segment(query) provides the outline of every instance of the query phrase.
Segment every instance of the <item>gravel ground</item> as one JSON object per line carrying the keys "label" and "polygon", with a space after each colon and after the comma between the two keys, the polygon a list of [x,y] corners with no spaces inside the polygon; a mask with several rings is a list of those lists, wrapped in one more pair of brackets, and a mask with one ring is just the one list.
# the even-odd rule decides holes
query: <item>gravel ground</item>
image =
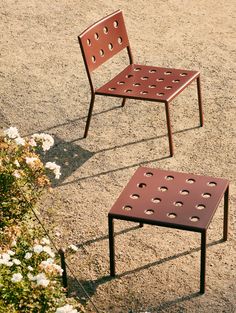
{"label": "gravel ground", "polygon": [[[1,39],[0,90],[1,99],[0,108],[1,127],[16,126],[23,136],[42,131],[55,136],[56,144],[45,158],[55,161],[62,166],[62,176],[59,182],[54,182],[54,192],[45,198],[41,206],[41,218],[59,246],[65,247],[69,244],[76,244],[79,249],[77,253],[67,258],[75,274],[89,294],[100,312],[112,313],[171,312],[236,312],[236,280],[235,259],[236,255],[235,216],[236,189],[235,180],[235,86],[235,1],[191,0],[109,1],[41,0],[2,0],[0,6]],[[207,279],[206,294],[199,295],[199,256],[200,234],[149,226],[139,229],[136,224],[120,221],[115,224],[117,249],[116,253],[118,278],[109,280],[109,266],[107,228],[107,213],[137,167],[141,165],[226,178],[230,180],[229,240],[225,243],[219,242],[222,236],[223,202],[219,206],[208,232],[207,267]],[[77,39],[77,35],[95,21],[119,8],[123,10],[135,61],[142,64],[201,70],[205,124],[203,128],[199,128],[196,86],[192,85],[171,103],[171,116],[174,134],[175,156],[169,157],[164,108],[163,104],[129,100],[124,108],[120,108],[121,100],[115,98],[97,97],[88,139],[82,139],[89,102],[89,87]],[[95,79],[98,84],[118,71],[126,61],[126,54],[122,53],[113,62],[109,61],[97,71]],[[73,294],[83,297],[82,290],[75,287],[74,280],[70,276],[70,285]],[[91,303],[87,301],[87,312],[94,312]]]}

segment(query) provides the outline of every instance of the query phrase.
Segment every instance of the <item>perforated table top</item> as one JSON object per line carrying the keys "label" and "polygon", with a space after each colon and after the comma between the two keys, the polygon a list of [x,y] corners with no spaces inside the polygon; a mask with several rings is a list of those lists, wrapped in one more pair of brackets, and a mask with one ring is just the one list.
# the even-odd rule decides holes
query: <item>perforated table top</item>
{"label": "perforated table top", "polygon": [[200,75],[198,71],[183,70],[179,69],[155,67],[133,64],[128,66],[120,73],[110,81],[100,88],[96,90],[96,94],[115,96],[119,97],[123,96],[129,98],[150,100],[160,102],[170,101],[176,96],[196,78]]}
{"label": "perforated table top", "polygon": [[144,167],[139,167],[109,212],[109,216],[120,219],[163,226],[200,232],[207,229],[222,198],[229,184],[228,180],[224,179],[198,175]]}

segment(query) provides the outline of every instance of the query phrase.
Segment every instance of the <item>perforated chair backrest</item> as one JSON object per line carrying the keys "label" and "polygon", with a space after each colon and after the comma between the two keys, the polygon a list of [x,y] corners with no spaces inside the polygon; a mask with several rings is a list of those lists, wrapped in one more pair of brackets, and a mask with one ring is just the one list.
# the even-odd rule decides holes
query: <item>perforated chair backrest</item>
{"label": "perforated chair backrest", "polygon": [[119,52],[125,48],[129,46],[129,42],[124,22],[124,18],[120,9],[97,22],[88,28],[80,35],[78,37],[84,60],[87,69],[90,73],[106,61]]}

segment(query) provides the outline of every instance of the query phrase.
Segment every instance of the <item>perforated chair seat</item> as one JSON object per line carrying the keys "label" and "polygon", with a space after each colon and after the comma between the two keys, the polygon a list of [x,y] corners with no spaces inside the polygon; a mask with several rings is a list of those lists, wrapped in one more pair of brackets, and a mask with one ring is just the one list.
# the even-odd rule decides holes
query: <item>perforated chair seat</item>
{"label": "perforated chair seat", "polygon": [[136,99],[140,99],[161,102],[169,102],[172,100],[192,82],[200,73],[197,71],[193,71],[178,69],[147,66],[136,64],[132,64],[127,67],[110,81],[96,90],[96,94],[103,95],[108,95],[116,97],[124,97]]}

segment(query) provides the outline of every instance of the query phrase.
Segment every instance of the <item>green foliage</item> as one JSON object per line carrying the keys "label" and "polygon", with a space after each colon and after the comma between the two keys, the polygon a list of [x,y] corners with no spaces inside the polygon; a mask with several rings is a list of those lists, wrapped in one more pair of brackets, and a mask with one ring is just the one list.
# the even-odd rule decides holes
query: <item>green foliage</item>
{"label": "green foliage", "polygon": [[52,170],[58,179],[60,176],[60,167],[53,162],[49,162],[44,165],[41,161],[37,151],[41,148],[45,151],[49,149],[53,143],[53,138],[46,134],[35,134],[29,139],[24,139],[20,137],[16,128],[11,127],[0,136],[0,313],[42,313],[46,312],[51,313],[75,313],[82,312],[81,305],[78,311],[69,304],[61,284],[62,269],[58,264],[58,257],[52,250],[50,241],[46,238],[43,238],[40,228],[36,226],[32,218],[32,211],[44,191],[50,190],[50,182],[46,174],[47,169]]}

